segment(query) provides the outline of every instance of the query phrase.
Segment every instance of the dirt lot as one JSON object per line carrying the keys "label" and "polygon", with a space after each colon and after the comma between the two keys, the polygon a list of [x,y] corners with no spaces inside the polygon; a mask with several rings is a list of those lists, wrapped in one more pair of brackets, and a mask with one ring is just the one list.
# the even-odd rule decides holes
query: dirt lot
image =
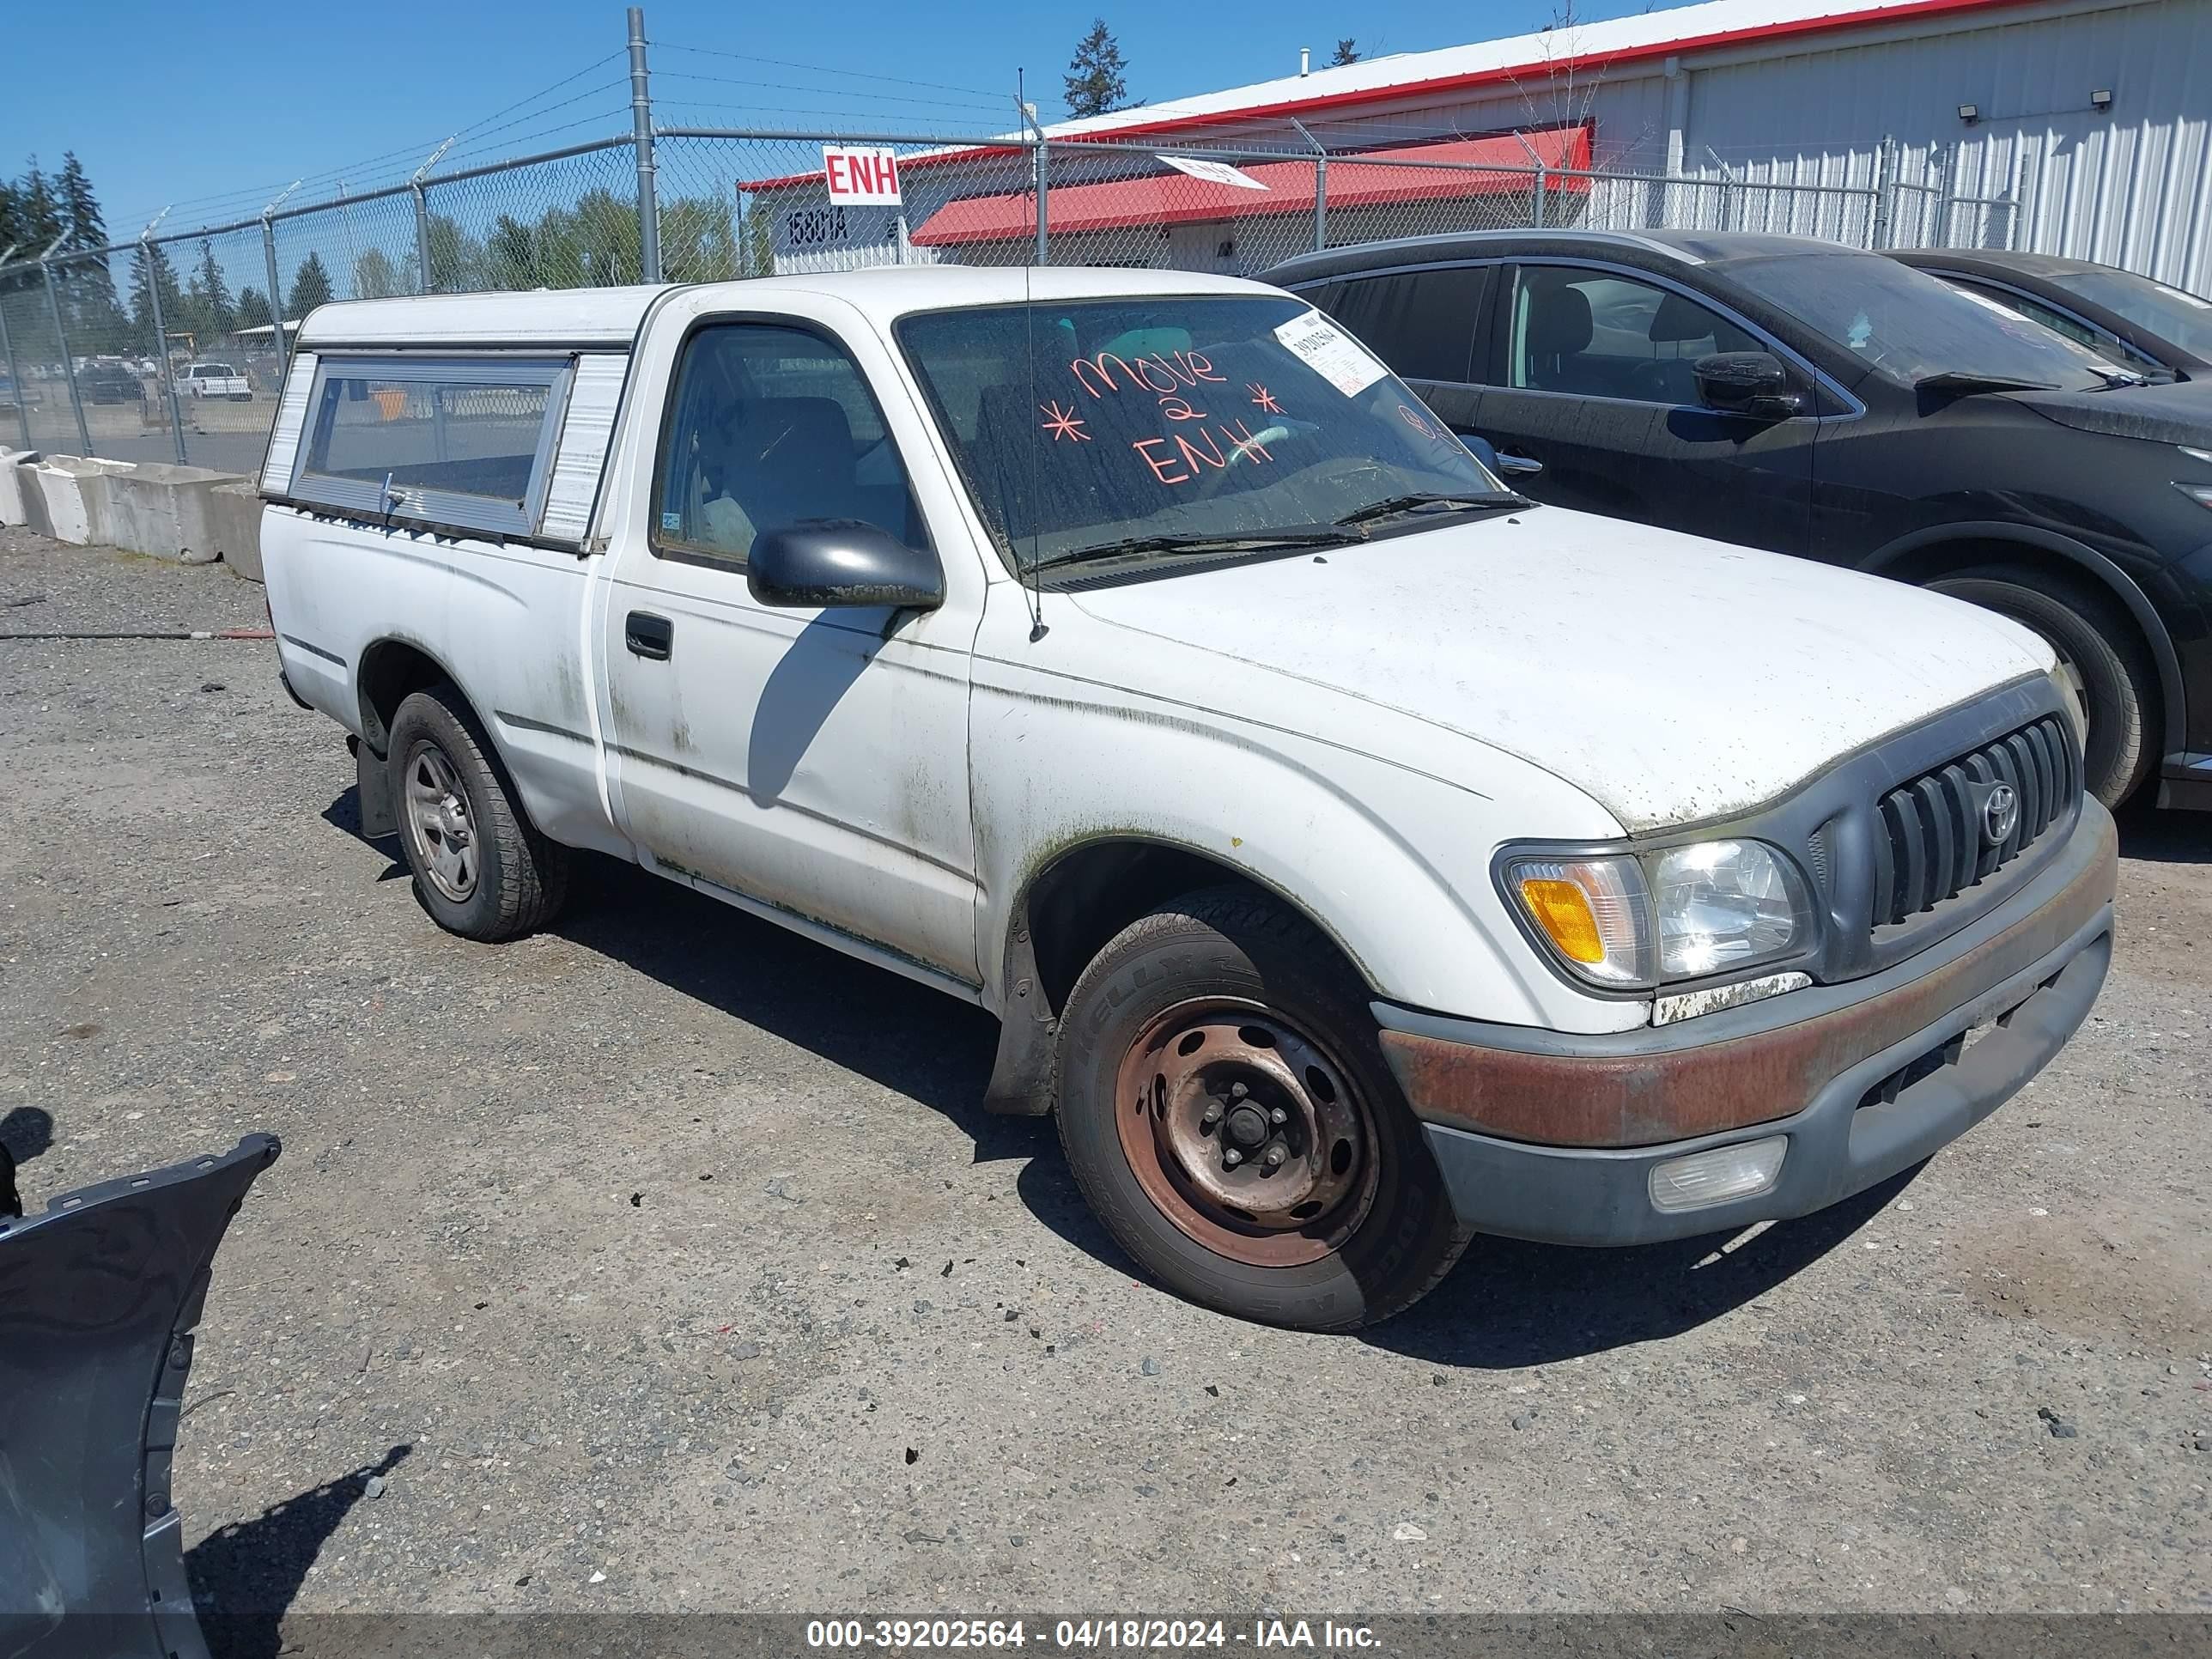
{"label": "dirt lot", "polygon": [[[1299,1336],[1230,1322],[1139,1284],[1074,1196],[1049,1123],[989,1118],[977,1108],[994,1030],[988,1018],[626,869],[595,865],[552,933],[495,949],[441,934],[416,906],[392,851],[359,840],[341,734],[283,697],[267,643],[0,640],[0,1109],[33,1205],[65,1188],[275,1130],[287,1150],[255,1189],[219,1261],[175,1477],[202,1597],[264,1624],[336,1609],[1350,1610],[2212,1609],[2212,1184],[2202,1151],[2212,1129],[2212,820],[2145,813],[2125,824],[2120,959],[2092,1023],[2037,1085],[1909,1182],[1753,1237],[1606,1255],[1483,1243],[1415,1313],[1358,1339]],[[261,591],[216,568],[186,570],[0,532],[0,634],[258,624]]]}

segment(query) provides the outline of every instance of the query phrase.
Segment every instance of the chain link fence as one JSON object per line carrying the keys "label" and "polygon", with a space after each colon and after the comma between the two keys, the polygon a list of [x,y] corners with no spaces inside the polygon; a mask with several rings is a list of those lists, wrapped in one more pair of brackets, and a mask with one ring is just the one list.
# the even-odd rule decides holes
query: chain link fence
{"label": "chain link fence", "polygon": [[[1389,238],[1516,228],[1743,231],[1822,237],[1861,247],[2011,245],[2017,210],[2010,199],[1958,194],[1948,155],[1922,153],[1918,177],[1899,178],[1890,145],[1869,185],[1769,181],[1718,173],[1662,176],[1591,163],[1587,129],[1485,135],[1279,137],[1152,143],[663,125],[316,203],[276,202],[255,218],[90,251],[0,250],[0,441],[133,461],[178,460],[249,475],[259,465],[298,320],[320,303],[399,295],[719,280],[909,264],[1005,265],[1033,262],[1257,274],[1301,252]],[[833,199],[824,172],[829,149],[888,149],[899,165],[896,206]]]}

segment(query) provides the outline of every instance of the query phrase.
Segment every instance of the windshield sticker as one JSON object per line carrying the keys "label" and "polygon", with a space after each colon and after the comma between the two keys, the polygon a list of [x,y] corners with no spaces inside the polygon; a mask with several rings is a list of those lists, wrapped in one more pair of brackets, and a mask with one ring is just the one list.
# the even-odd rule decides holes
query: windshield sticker
{"label": "windshield sticker", "polygon": [[1273,336],[1287,349],[1348,398],[1357,395],[1384,377],[1389,371],[1352,337],[1317,310],[1274,328]]}
{"label": "windshield sticker", "polygon": [[1285,412],[1264,385],[1255,382],[1247,386],[1252,404],[1265,413],[1279,414]]}

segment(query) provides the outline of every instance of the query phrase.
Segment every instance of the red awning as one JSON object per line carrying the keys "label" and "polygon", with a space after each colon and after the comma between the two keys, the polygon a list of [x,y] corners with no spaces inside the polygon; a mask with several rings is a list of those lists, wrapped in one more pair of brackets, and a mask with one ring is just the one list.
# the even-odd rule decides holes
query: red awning
{"label": "red awning", "polygon": [[[1588,169],[1590,159],[1589,129],[1580,125],[1528,133],[1525,138],[1510,134],[1329,156],[1325,197],[1328,209],[1517,193],[1529,190],[1536,158],[1549,168]],[[1048,212],[1054,234],[1146,226],[1196,223],[1311,212],[1314,163],[1300,161],[1239,165],[1237,169],[1264,189],[1212,182],[1171,169],[1145,178],[1050,187]],[[910,239],[915,246],[951,246],[1014,239],[1034,233],[1034,202],[1026,191],[972,198],[947,204],[915,228]],[[1587,191],[1587,179],[1568,176],[1550,180],[1553,191]],[[1452,164],[1449,166],[1396,166],[1393,161]]]}

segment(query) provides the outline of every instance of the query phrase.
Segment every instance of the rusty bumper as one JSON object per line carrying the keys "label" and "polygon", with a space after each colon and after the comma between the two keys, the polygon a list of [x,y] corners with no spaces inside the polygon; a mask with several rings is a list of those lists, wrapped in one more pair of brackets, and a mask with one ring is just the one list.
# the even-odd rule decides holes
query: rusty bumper
{"label": "rusty bumper", "polygon": [[[2109,814],[2089,801],[2061,852],[2019,892],[1969,927],[1889,970],[1847,985],[1817,987],[1668,1027],[1586,1037],[1438,1018],[1377,1005],[1384,1053],[1426,1130],[1463,1219],[1483,1231],[1566,1243],[1618,1243],[1692,1234],[1816,1210],[1917,1162],[1986,1115],[2045,1066],[2087,1015],[2109,965],[2117,840]],[[1764,1192],[1709,1208],[1661,1213],[1648,1196],[1650,1169],[1701,1150],[1780,1135],[1790,1142],[1775,1183]]]}

